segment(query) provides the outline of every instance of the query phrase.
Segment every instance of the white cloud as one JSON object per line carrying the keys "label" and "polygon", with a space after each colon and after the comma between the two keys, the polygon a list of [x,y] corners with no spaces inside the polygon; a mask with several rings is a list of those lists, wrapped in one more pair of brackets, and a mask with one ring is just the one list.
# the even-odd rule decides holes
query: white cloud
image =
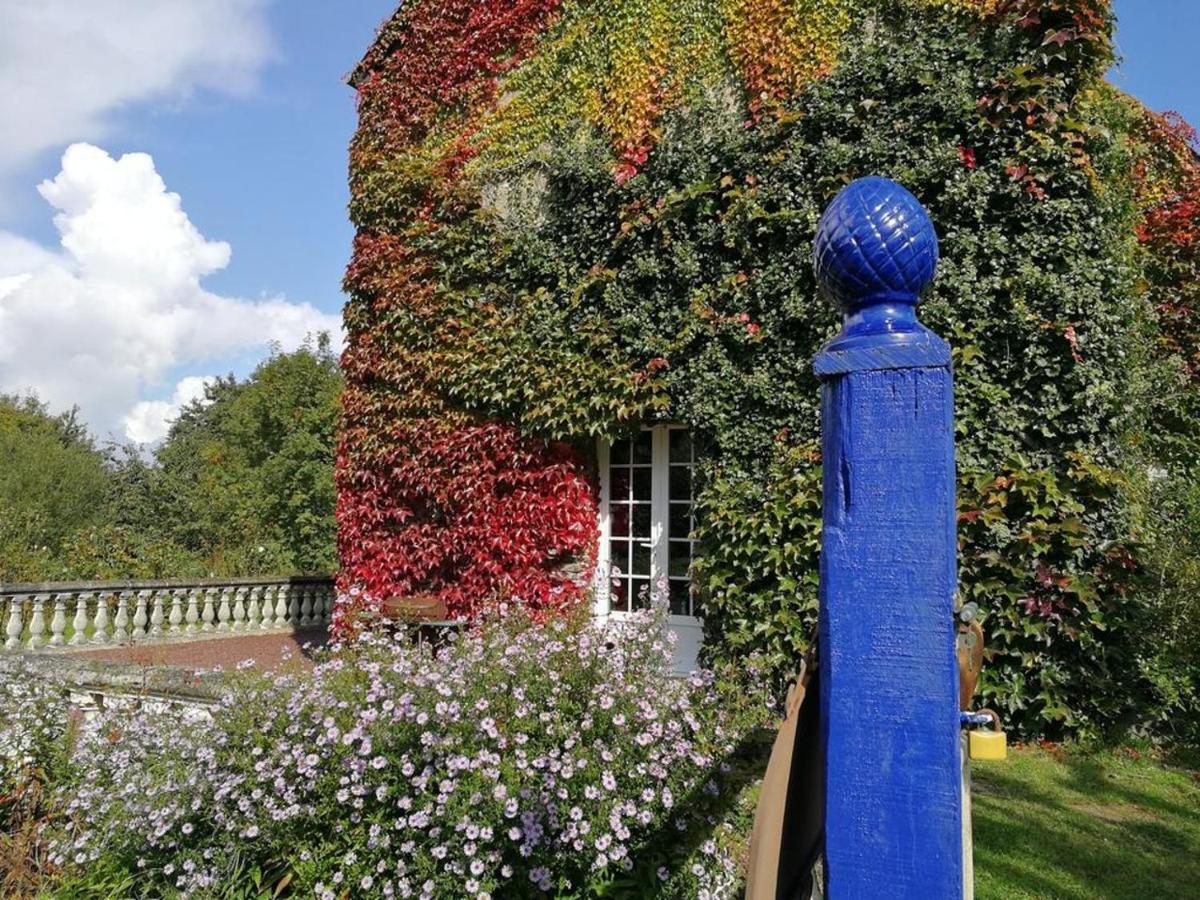
{"label": "white cloud", "polygon": [[155,100],[176,102],[199,88],[241,94],[253,88],[260,68],[275,55],[265,15],[267,0],[0,0],[0,85],[4,86],[0,109],[0,175],[10,174],[41,151],[82,139],[94,140],[108,134],[113,113],[132,103]]}
{"label": "white cloud", "polygon": [[147,154],[127,154],[115,160],[98,147],[76,143],[63,154],[61,173],[40,185],[38,191],[57,212],[53,220],[61,236],[62,252],[53,252],[0,232],[0,391],[33,390],[56,410],[78,404],[86,420],[103,435],[123,424],[125,436],[138,441],[163,430],[163,423],[197,382],[180,383],[173,398],[159,406],[144,405],[146,395],[160,393],[170,372],[201,365],[208,371],[222,360],[276,342],[286,350],[298,346],[308,334],[324,331],[340,335],[340,320],[309,305],[278,299],[246,300],[222,296],[203,289],[200,279],[227,266],[232,252],[227,243],[207,240],[188,219],[178,195],[168,191]]}
{"label": "white cloud", "polygon": [[183,407],[195,400],[203,398],[206,386],[214,381],[214,377],[188,376],[179,381],[170,400],[141,401],[134,406],[132,410],[123,417],[122,422],[127,438],[139,444],[153,444],[165,438],[172,424]]}

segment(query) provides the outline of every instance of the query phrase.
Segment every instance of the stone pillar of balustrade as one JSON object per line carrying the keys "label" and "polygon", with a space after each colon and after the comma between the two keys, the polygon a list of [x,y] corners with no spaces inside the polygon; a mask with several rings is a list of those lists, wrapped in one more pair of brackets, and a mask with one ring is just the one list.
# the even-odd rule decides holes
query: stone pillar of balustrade
{"label": "stone pillar of balustrade", "polygon": [[103,645],[109,642],[108,628],[109,624],[109,596],[103,591],[98,591],[96,595],[96,609],[93,622],[93,631],[90,642],[95,645]]}
{"label": "stone pillar of balustrade", "polygon": [[170,590],[171,598],[171,608],[168,617],[169,634],[176,638],[182,631],[184,620],[184,599],[187,592],[183,589]]}
{"label": "stone pillar of balustrade", "polygon": [[276,586],[275,591],[275,624],[276,628],[286,628],[288,624],[289,598],[290,587],[286,584]]}
{"label": "stone pillar of balustrade", "polygon": [[302,629],[310,627],[312,623],[313,601],[313,589],[308,585],[301,587],[301,611],[299,625]]}
{"label": "stone pillar of balustrade", "polygon": [[30,636],[28,646],[32,649],[37,649],[45,644],[46,617],[46,607],[49,602],[49,594],[35,594],[32,600],[32,611],[30,623]]}
{"label": "stone pillar of balustrade", "polygon": [[286,588],[287,596],[287,616],[286,627],[293,631],[298,629],[301,618],[302,599],[301,598],[301,587],[294,585],[290,585]]}
{"label": "stone pillar of balustrade", "polygon": [[203,592],[204,597],[204,601],[201,613],[201,631],[207,633],[213,633],[216,629],[215,621],[216,619],[216,598],[219,591],[218,588],[210,587]]}
{"label": "stone pillar of balustrade", "polygon": [[63,646],[66,626],[66,609],[67,599],[71,594],[60,592],[54,595],[53,615],[51,622],[51,636],[48,644],[53,647]]}
{"label": "stone pillar of balustrade", "polygon": [[232,621],[231,626],[234,631],[245,631],[247,627],[247,614],[245,602],[247,589],[243,586],[238,586],[234,591],[234,599],[232,611]]}
{"label": "stone pillar of balustrade", "polygon": [[148,636],[150,640],[159,641],[163,636],[163,623],[165,618],[164,607],[164,592],[160,590],[155,590],[152,595],[151,602],[151,609],[149,619],[150,626]]}
{"label": "stone pillar of balustrade", "polygon": [[74,615],[72,619],[72,634],[68,641],[69,645],[76,646],[86,643],[88,639],[87,630],[90,622],[89,611],[89,606],[92,596],[92,592],[84,591],[75,595]]}
{"label": "stone pillar of balustrade", "polygon": [[232,613],[230,599],[231,590],[227,587],[217,589],[219,594],[218,617],[217,632],[227,632],[231,630],[231,623]]}
{"label": "stone pillar of balustrade", "polygon": [[267,627],[263,619],[262,598],[262,585],[253,585],[248,592],[247,619],[246,626],[248,630],[257,631]]}
{"label": "stone pillar of balustrade", "polygon": [[116,609],[113,624],[113,642],[119,644],[127,640],[129,636],[130,622],[129,614],[132,603],[132,591],[121,591],[115,594]]}
{"label": "stone pillar of balustrade", "polygon": [[185,618],[186,624],[185,630],[190,636],[199,632],[199,590],[190,587],[187,591],[187,609]]}
{"label": "stone pillar of balustrade", "polygon": [[132,641],[143,641],[147,635],[148,613],[148,605],[151,591],[141,590],[135,594],[135,609],[132,622]]}
{"label": "stone pillar of balustrade", "polygon": [[24,610],[27,599],[26,595],[19,594],[11,597],[9,601],[5,646],[6,650],[15,650],[20,648],[22,635],[24,630]]}

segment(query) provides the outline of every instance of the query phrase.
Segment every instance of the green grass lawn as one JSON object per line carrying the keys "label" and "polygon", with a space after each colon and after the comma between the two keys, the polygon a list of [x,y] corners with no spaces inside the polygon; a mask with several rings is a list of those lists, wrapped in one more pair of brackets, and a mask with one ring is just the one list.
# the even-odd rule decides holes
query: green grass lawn
{"label": "green grass lawn", "polygon": [[1200,775],[1186,768],[1172,767],[1132,751],[1089,753],[1079,749],[1053,750],[1029,748],[1012,751],[1004,763],[973,763],[976,896],[980,900],[1004,898],[1073,898],[1092,900],[1200,898]]}

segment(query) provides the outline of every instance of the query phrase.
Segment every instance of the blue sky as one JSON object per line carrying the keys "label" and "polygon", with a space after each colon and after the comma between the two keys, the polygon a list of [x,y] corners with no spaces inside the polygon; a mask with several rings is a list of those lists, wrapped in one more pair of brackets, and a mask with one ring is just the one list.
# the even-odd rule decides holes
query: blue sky
{"label": "blue sky", "polygon": [[1200,49],[1200,0],[1116,0],[1114,5],[1118,18],[1117,46],[1123,60],[1110,76],[1116,85],[1140,98],[1151,108],[1161,111],[1173,109],[1181,113],[1193,124],[1200,125],[1200,79],[1197,75],[1197,54]]}
{"label": "blue sky", "polygon": [[[354,93],[343,80],[370,43],[378,27],[395,9],[397,0],[278,0],[267,7],[267,21],[275,47],[261,70],[259,85],[244,96],[228,96],[205,89],[183,100],[141,103],[117,114],[112,136],[95,142],[113,155],[135,151],[150,153],[168,188],[182,196],[188,216],[205,236],[229,242],[234,250],[231,264],[204,281],[212,290],[243,296],[279,293],[333,310],[341,308],[340,281],[353,235],[345,214],[347,146],[356,124]],[[27,170],[11,221],[0,215],[0,225],[51,245],[58,236],[36,191],[36,183],[57,173],[62,146],[45,151]]]}
{"label": "blue sky", "polygon": [[[83,0],[0,0],[0,391],[35,390],[56,408],[81,403],[85,417],[104,436],[154,441],[178,405],[201,390],[203,378],[231,370],[244,374],[264,355],[263,335],[290,347],[312,328],[334,326],[341,305],[340,282],[353,233],[346,219],[346,148],[355,124],[353,93],[343,82],[396,0]],[[1157,109],[1175,109],[1200,124],[1200,80],[1193,75],[1200,36],[1200,0],[1116,0],[1122,61],[1111,80]],[[78,141],[97,148],[63,160],[64,149]],[[78,22],[85,7],[94,21]]]}

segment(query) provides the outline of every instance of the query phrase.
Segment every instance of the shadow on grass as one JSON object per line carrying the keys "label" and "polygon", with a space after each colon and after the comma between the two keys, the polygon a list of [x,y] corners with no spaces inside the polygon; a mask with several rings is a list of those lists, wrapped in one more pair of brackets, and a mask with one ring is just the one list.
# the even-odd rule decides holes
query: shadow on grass
{"label": "shadow on grass", "polygon": [[[980,788],[974,799],[974,844],[979,898],[1068,898],[1120,900],[1152,896],[1158,900],[1196,897],[1200,878],[1200,806],[1163,795],[1176,787],[1161,778],[1130,773],[1099,758],[1070,758],[1058,762],[1044,754],[1017,753],[1009,764],[979,768],[975,774]],[[1145,777],[1145,789],[1134,788],[1117,779]],[[1178,787],[1182,797],[1190,792],[1180,776]]]}

